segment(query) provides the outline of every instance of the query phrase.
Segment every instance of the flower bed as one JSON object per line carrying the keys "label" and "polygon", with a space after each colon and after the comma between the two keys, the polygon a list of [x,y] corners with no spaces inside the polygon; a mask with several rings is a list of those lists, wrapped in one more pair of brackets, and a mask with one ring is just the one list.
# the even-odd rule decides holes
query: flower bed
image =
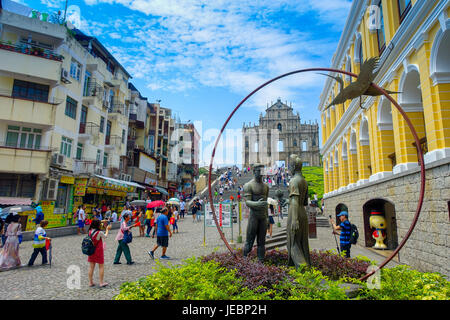
{"label": "flower bed", "polygon": [[242,252],[238,251],[235,258],[228,253],[215,253],[199,258],[186,259],[183,264],[164,266],[157,261],[156,273],[135,282],[122,284],[120,293],[114,298],[118,300],[174,299],[193,300],[260,300],[264,299],[279,300],[342,300],[349,299],[345,291],[349,282],[357,284],[362,288],[355,299],[381,300],[386,299],[431,299],[448,300],[450,296],[450,283],[439,273],[422,273],[404,266],[381,270],[381,289],[368,289],[366,283],[362,283],[357,280],[373,262],[363,257],[347,259],[330,251],[311,251],[312,267],[301,266],[298,270],[287,266],[287,251],[267,251],[264,263],[260,263],[253,252],[247,257],[242,257]]}

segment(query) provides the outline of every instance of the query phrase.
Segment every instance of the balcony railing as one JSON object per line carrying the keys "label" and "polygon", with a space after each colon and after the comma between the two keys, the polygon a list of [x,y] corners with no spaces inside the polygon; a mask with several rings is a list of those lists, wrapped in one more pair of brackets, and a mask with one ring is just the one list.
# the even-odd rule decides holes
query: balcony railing
{"label": "balcony railing", "polygon": [[9,40],[8,42],[4,41],[0,41],[0,49],[6,50],[18,53],[34,56],[47,59],[61,62],[65,58],[61,55],[57,54],[51,50],[27,44],[12,44]]}
{"label": "balcony railing", "polygon": [[45,98],[41,96],[35,95],[36,96],[28,95],[19,95],[7,90],[0,90],[0,96],[7,97],[14,99],[17,99],[29,101],[41,103],[47,103],[53,105],[57,105],[61,104],[64,100],[62,99],[58,99],[53,97],[49,98]]}
{"label": "balcony railing", "polygon": [[118,113],[127,116],[127,108],[124,103],[116,102],[114,101],[112,105],[110,103],[108,110],[109,113]]}
{"label": "balcony railing", "polygon": [[120,136],[114,135],[110,135],[112,136],[106,136],[105,139],[105,144],[106,146],[115,147],[120,147],[122,143],[122,139]]}
{"label": "balcony railing", "polygon": [[[428,151],[427,139],[428,138],[424,137],[419,140],[421,149],[422,150],[422,154],[425,155]],[[416,143],[414,142],[411,144],[417,149]]]}
{"label": "balcony railing", "polygon": [[98,170],[101,170],[103,167],[97,163],[95,159],[82,158],[80,159],[74,159],[73,162],[73,173],[76,174],[86,174],[90,173],[91,174],[95,174],[99,172]]}
{"label": "balcony railing", "polygon": [[22,150],[37,151],[52,151],[51,147],[45,146],[43,146],[39,144],[34,143],[30,144],[24,143],[18,143],[17,141],[11,142],[13,141],[0,141],[0,147],[3,148],[18,149]]}
{"label": "balcony railing", "polygon": [[79,132],[81,134],[86,134],[95,135],[99,134],[99,130],[100,126],[98,124],[91,122],[86,122],[84,123],[80,123]]}
{"label": "balcony railing", "polygon": [[103,92],[104,88],[100,85],[97,82],[95,78],[90,80],[88,84],[84,89],[83,94],[83,96],[88,97],[96,97],[100,98],[103,96]]}

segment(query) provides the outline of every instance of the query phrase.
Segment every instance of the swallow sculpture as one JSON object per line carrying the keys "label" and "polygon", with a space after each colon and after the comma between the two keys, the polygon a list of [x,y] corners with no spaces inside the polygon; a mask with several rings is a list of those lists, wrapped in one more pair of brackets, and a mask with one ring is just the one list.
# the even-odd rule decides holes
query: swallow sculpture
{"label": "swallow sculpture", "polygon": [[[339,93],[333,100],[325,109],[326,110],[334,105],[342,104],[348,100],[352,100],[356,98],[360,97],[364,95],[369,96],[379,96],[382,94],[377,90],[370,85],[376,77],[380,69],[379,67],[375,73],[374,70],[378,68],[379,57],[374,57],[367,60],[362,64],[361,69],[356,81],[344,88],[344,82],[341,76],[333,76],[326,74],[321,74],[329,77],[335,79],[339,83],[340,91]],[[400,92],[395,92],[387,90],[384,90],[389,94],[395,94]],[[363,107],[360,105],[361,109]]]}

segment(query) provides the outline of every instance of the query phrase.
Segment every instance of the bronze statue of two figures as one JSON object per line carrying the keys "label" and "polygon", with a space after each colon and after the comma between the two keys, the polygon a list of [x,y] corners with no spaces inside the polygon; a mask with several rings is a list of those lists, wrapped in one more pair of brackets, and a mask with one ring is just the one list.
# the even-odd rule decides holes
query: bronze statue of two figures
{"label": "bronze statue of two figures", "polygon": [[[288,265],[295,265],[296,269],[301,264],[305,263],[310,265],[310,259],[308,235],[308,219],[305,208],[308,203],[308,190],[307,183],[302,174],[302,163],[300,157],[291,154],[289,163],[290,171],[293,175],[289,182],[289,203],[287,227],[287,247],[289,258]],[[262,182],[261,170],[263,166],[259,165],[255,165],[253,169],[254,175],[254,179],[244,185],[244,195],[247,205],[250,209],[250,215],[247,230],[247,237],[244,249],[244,256],[247,256],[251,250],[256,237],[257,243],[257,253],[259,261],[263,261],[265,253],[265,241],[267,226],[267,208],[268,186]],[[371,85],[380,70],[379,57],[374,57],[365,61],[361,66],[359,75],[355,81],[350,81],[350,84],[344,88],[344,82],[341,76],[325,75],[334,79],[339,83],[339,93],[324,110],[334,105],[342,104],[348,100],[360,98],[360,108],[362,95],[371,96],[378,96],[382,94]],[[399,93],[385,90],[388,94]]]}
{"label": "bronze statue of two figures", "polygon": [[[291,155],[290,160],[290,171],[293,175],[289,182],[289,203],[287,227],[287,247],[289,259],[288,265],[297,267],[304,263],[310,266],[310,260],[308,234],[308,219],[305,208],[308,203],[308,188],[307,183],[301,172],[302,168],[302,163],[300,158],[295,155]],[[246,237],[243,254],[247,256],[252,249],[255,239],[257,242],[257,254],[259,261],[263,262],[265,254],[265,242],[268,223],[268,205],[267,200],[270,187],[262,182],[262,165],[254,165],[253,170],[254,178],[244,185],[244,196],[246,205],[250,208],[250,214],[247,228]]]}

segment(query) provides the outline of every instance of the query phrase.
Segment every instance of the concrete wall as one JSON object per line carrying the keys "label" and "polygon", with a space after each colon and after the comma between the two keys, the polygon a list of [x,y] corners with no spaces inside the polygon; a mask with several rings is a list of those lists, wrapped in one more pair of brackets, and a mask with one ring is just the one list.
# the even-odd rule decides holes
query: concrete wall
{"label": "concrete wall", "polygon": [[[449,211],[450,191],[450,160],[446,158],[426,167],[426,182],[424,202],[417,224],[408,241],[400,252],[400,262],[407,264],[421,271],[428,271],[439,272],[449,277],[450,273],[449,257],[450,253],[450,234]],[[345,204],[349,210],[349,220],[358,227],[360,234],[359,243],[364,245],[366,233],[364,225],[363,208],[364,204],[373,199],[380,198],[392,203],[395,207],[395,214],[397,227],[398,243],[400,243],[409,229],[414,217],[419,198],[420,186],[420,169],[413,169],[397,175],[374,182],[368,183],[362,186],[334,195],[325,198],[325,214],[334,216],[336,207],[340,204]]]}

